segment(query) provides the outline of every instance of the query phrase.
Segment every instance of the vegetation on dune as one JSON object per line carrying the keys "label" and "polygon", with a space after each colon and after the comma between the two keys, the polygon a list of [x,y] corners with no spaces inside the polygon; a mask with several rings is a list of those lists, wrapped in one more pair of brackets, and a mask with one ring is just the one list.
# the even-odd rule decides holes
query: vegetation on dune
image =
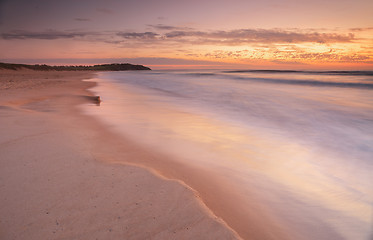
{"label": "vegetation on dune", "polygon": [[135,65],[127,63],[123,63],[119,64],[118,63],[112,64],[105,64],[89,66],[84,66],[80,65],[76,66],[51,66],[43,64],[43,65],[36,64],[36,65],[19,64],[3,63],[0,62],[0,69],[4,69],[17,70],[22,68],[26,69],[42,71],[48,71],[52,70],[57,71],[117,71],[140,70],[151,70],[151,69],[142,65]]}

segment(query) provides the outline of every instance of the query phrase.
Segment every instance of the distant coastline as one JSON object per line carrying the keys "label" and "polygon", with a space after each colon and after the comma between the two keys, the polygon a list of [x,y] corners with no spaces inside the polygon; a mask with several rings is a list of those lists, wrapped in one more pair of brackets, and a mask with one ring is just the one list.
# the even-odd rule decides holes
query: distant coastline
{"label": "distant coastline", "polygon": [[140,70],[152,70],[148,67],[146,67],[142,65],[135,65],[127,63],[121,63],[105,64],[89,66],[80,65],[72,66],[74,65],[68,66],[52,66],[43,64],[41,65],[37,64],[35,65],[21,64],[5,63],[1,63],[0,61],[0,69],[16,70],[23,69],[27,69],[41,71],[52,71],[50,70],[59,71],[117,71]]}

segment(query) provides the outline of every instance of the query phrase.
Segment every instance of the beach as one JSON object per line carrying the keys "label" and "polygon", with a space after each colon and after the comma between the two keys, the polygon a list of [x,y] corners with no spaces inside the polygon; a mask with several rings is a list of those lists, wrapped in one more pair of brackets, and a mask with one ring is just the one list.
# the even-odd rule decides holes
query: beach
{"label": "beach", "polygon": [[95,83],[81,80],[94,77],[95,73],[80,71],[59,72],[55,71],[9,70],[0,70],[0,239],[238,239],[239,237],[222,219],[217,217],[206,206],[195,191],[181,182],[164,178],[158,173],[150,168],[139,167],[134,164],[122,164],[126,162],[153,162],[157,159],[164,157],[156,152],[118,136],[92,117],[83,114],[79,106],[85,103],[99,108],[97,100],[87,89],[93,87]]}
{"label": "beach", "polygon": [[371,143],[373,139],[372,118],[372,72],[304,72],[266,71],[188,70],[168,70],[105,72],[86,71],[39,71],[25,70],[1,70],[0,78],[0,239],[251,239],[266,240],[305,239],[368,239],[371,235],[372,157]]}

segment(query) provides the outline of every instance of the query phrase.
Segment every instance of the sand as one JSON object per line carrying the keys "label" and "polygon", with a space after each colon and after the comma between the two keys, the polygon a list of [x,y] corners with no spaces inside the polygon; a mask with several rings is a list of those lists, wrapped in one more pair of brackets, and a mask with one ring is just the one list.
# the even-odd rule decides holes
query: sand
{"label": "sand", "polygon": [[91,72],[40,72],[28,70],[0,70],[0,239],[173,239],[235,239],[240,238],[223,220],[215,216],[203,203],[196,192],[178,181],[163,178],[151,169],[115,162],[138,159],[144,162],[150,162],[159,156],[128,141],[123,140],[116,146],[113,136],[103,125],[80,112],[78,104],[96,104],[87,89],[96,83],[80,81],[95,74]]}

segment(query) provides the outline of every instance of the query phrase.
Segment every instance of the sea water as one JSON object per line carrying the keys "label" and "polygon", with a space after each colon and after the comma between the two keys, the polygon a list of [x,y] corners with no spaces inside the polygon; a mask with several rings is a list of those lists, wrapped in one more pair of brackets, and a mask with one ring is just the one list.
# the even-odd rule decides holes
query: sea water
{"label": "sea water", "polygon": [[223,181],[240,193],[240,203],[245,209],[245,201],[253,201],[249,197],[253,188],[270,213],[304,239],[372,239],[373,165],[373,72],[246,71],[226,70],[175,70],[171,71],[137,71],[100,73],[96,80],[99,85],[92,90],[104,100],[99,108],[87,107],[87,112],[98,117],[118,132],[147,147],[156,149],[178,161],[198,169],[204,169],[213,175],[225,176]]}

